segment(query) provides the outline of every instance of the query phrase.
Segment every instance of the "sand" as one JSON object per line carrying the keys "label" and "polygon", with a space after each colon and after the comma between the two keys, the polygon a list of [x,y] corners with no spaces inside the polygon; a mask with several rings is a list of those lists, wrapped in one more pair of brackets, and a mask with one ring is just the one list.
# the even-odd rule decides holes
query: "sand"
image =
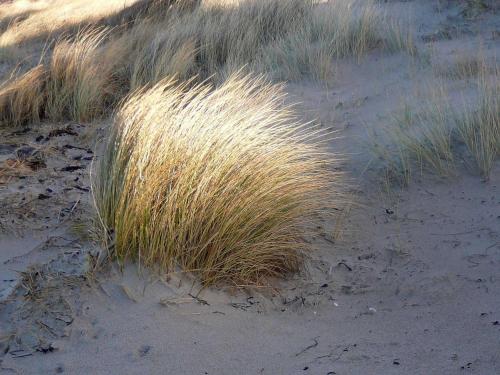
{"label": "sand", "polygon": [[[443,179],[426,173],[415,175],[409,187],[385,190],[379,167],[368,146],[373,135],[390,121],[405,97],[414,98],[416,106],[431,78],[430,67],[404,55],[373,52],[361,61],[343,61],[337,65],[337,76],[329,85],[305,82],[286,85],[292,102],[296,102],[305,119],[319,119],[323,125],[337,130],[338,138],[331,142],[332,151],[342,153],[344,160],[340,167],[351,182],[352,204],[339,221],[324,221],[310,240],[315,248],[303,272],[280,281],[272,280],[269,287],[240,290],[233,288],[202,288],[190,275],[176,274],[167,277],[129,263],[121,270],[115,263],[94,272],[96,246],[87,235],[92,215],[88,170],[105,123],[86,127],[76,124],[47,124],[19,134],[3,129],[0,144],[0,163],[12,158],[21,147],[32,147],[21,154],[34,161],[39,151],[46,166],[17,169],[0,186],[0,337],[8,337],[0,342],[0,373],[10,374],[430,374],[499,374],[500,370],[500,166],[497,162],[489,181],[484,181],[464,160],[454,177]],[[414,1],[384,3],[387,10],[401,17],[411,13],[420,49],[430,49],[433,63],[445,63],[459,53],[478,51],[481,36],[486,56],[494,56],[500,49],[500,40],[494,37],[500,28],[500,14],[493,13],[471,18],[460,16],[461,8],[452,2]],[[445,81],[452,92],[468,92],[470,80]],[[443,30],[461,30],[449,38],[442,38]],[[333,233],[342,228],[340,238]]]}

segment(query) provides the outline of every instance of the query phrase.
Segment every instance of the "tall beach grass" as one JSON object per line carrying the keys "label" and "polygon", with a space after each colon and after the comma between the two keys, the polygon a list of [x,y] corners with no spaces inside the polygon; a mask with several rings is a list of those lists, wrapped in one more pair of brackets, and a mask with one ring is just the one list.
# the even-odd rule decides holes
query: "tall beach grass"
{"label": "tall beach grass", "polygon": [[268,276],[280,276],[299,268],[308,245],[304,239],[315,219],[324,209],[335,207],[341,197],[336,192],[340,177],[329,169],[334,159],[321,144],[325,134],[307,124],[299,124],[290,108],[282,106],[283,93],[280,87],[266,83],[262,79],[233,75],[217,89],[205,84],[180,84],[170,79],[161,81],[151,88],[137,90],[125,100],[116,114],[104,155],[97,166],[93,179],[93,192],[101,224],[113,241],[115,255],[122,260],[133,259],[147,265],[175,271],[176,267],[198,274],[205,285],[225,281],[245,284],[262,282]]}

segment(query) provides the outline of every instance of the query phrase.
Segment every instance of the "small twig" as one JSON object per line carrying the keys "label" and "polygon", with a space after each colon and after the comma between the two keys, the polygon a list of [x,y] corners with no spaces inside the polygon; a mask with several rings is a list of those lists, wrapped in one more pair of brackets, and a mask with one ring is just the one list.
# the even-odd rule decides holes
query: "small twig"
{"label": "small twig", "polygon": [[[348,345],[335,357],[332,360],[331,358],[331,362],[335,362],[339,360],[343,355],[346,351],[347,353],[351,347],[351,345]],[[334,353],[333,352],[329,352],[331,353],[326,355],[320,356],[315,358],[315,360],[326,358],[330,358],[332,357]]]}
{"label": "small twig", "polygon": [[329,238],[328,238],[326,234],[322,234],[321,237],[326,241],[332,244],[335,244],[335,241]]}
{"label": "small twig", "polygon": [[490,249],[496,246],[500,245],[500,242],[497,242],[489,246],[485,249],[485,253],[487,253],[489,249]]}
{"label": "small twig", "polygon": [[309,350],[318,346],[319,342],[316,340],[320,337],[318,336],[314,338],[313,339],[314,343],[308,346],[302,350],[298,353],[295,354],[296,358],[297,357],[302,354]]}
{"label": "small twig", "polygon": [[346,263],[342,261],[343,262],[339,262],[338,265],[343,265],[349,270],[347,271],[352,271],[352,268],[346,264]]}
{"label": "small twig", "polygon": [[110,293],[106,290],[102,284],[102,283],[99,282],[98,285],[100,288],[104,293],[105,294],[109,297],[111,297]]}
{"label": "small twig", "polygon": [[192,295],[194,294],[188,293],[189,296],[196,300],[199,304],[204,305],[210,306],[210,305],[206,300],[202,299],[197,296]]}
{"label": "small twig", "polygon": [[81,195],[80,195],[77,200],[74,204],[70,210],[70,214],[73,213],[73,212],[77,206],[81,199]]}

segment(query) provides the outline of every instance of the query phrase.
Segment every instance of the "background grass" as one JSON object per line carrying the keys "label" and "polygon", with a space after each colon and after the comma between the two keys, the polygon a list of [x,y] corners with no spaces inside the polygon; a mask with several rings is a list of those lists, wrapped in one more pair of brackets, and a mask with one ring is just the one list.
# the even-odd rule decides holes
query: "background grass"
{"label": "background grass", "polygon": [[[459,61],[470,61],[472,66],[460,65],[463,73],[459,79],[473,79],[474,84],[473,93],[459,100],[459,104],[452,105],[449,99],[449,93],[443,82],[438,79],[428,88],[425,99],[411,98],[411,102],[420,103],[416,109],[407,105],[382,132],[380,137],[373,142],[375,155],[385,167],[389,176],[407,185],[416,172],[431,171],[441,176],[449,177],[456,174],[458,160],[471,160],[470,166],[480,174],[484,179],[488,179],[494,164],[500,154],[500,72],[496,61],[489,63],[479,57]],[[456,64],[451,64],[450,71],[454,73],[452,79],[456,79]],[[461,145],[466,145],[465,150]],[[474,75],[470,74],[474,70]]]}
{"label": "background grass", "polygon": [[[297,80],[308,76],[322,81],[332,79],[334,59],[352,56],[360,58],[372,49],[381,48],[389,50],[402,49],[409,51],[413,49],[409,34],[388,18],[373,1],[344,0],[321,3],[311,0],[250,0],[238,2],[158,1],[141,2],[143,8],[136,9],[136,17],[131,19],[128,12],[121,12],[121,17],[98,18],[93,22],[86,19],[86,26],[75,30],[71,27],[65,28],[66,32],[47,44],[47,52],[39,63],[48,71],[48,76],[39,76],[37,103],[41,103],[38,114],[30,118],[25,116],[32,110],[19,108],[20,104],[29,102],[20,96],[33,94],[20,84],[37,79],[31,71],[22,70],[11,79],[4,83],[5,91],[0,92],[0,99],[5,105],[5,111],[12,114],[2,117],[2,124],[7,126],[15,111],[24,113],[23,121],[14,121],[13,125],[45,118],[57,121],[65,119],[85,122],[107,113],[117,100],[137,88],[155,83],[172,75],[184,81],[196,76],[199,82],[208,79],[220,85],[229,75],[244,68],[250,72],[262,73],[273,79]],[[2,95],[18,97],[17,108],[9,108],[10,100],[3,99]],[[107,29],[103,24],[116,25],[120,20],[126,23]]]}

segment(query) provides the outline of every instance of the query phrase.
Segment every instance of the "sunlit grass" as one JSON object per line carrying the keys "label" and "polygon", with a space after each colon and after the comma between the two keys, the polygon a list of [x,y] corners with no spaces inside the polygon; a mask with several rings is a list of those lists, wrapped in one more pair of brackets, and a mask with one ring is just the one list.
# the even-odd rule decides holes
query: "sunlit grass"
{"label": "sunlit grass", "polygon": [[217,89],[207,85],[178,84],[172,80],[162,81],[152,88],[137,91],[126,100],[116,115],[106,147],[93,178],[93,191],[101,223],[113,242],[115,255],[120,259],[134,259],[144,264],[172,271],[176,266],[198,274],[204,283],[212,284],[222,280],[245,284],[259,283],[268,276],[280,276],[299,268],[308,245],[304,238],[318,214],[338,204],[340,176],[328,170],[335,158],[320,144],[325,135],[307,124],[299,124],[290,109],[282,106],[283,94],[280,87],[268,84],[261,80],[238,76],[231,77]]}
{"label": "sunlit grass", "polygon": [[57,121],[68,119],[84,122],[92,120],[104,113],[117,93],[113,89],[111,72],[113,64],[102,64],[102,54],[99,48],[107,34],[106,29],[100,29],[85,29],[73,38],[62,37],[56,42],[51,55],[47,62],[39,65],[22,74],[13,76],[0,87],[0,106],[2,110],[0,117],[0,124],[21,125],[38,122],[45,118]]}
{"label": "sunlit grass", "polygon": [[106,102],[112,94],[111,83],[111,73],[114,66],[110,63],[104,64],[99,50],[107,33],[106,29],[86,29],[81,32],[73,39],[63,38],[57,41],[48,64],[49,76],[46,86],[47,100],[45,110],[46,117],[58,121],[69,118],[81,122],[89,121],[104,113]]}

